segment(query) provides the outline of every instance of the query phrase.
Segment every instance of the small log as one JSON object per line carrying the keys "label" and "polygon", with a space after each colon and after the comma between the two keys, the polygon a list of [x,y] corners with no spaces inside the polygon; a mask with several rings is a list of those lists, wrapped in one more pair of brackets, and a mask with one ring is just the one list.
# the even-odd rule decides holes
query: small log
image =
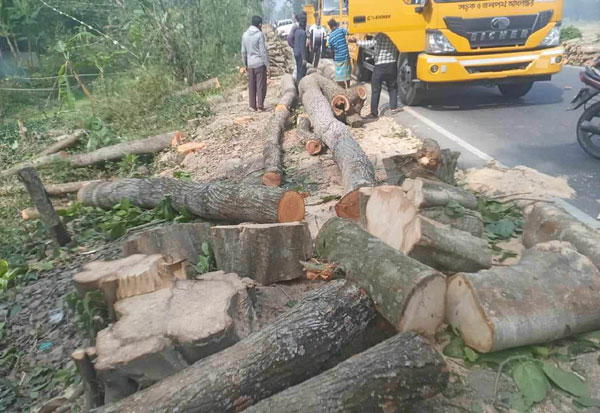
{"label": "small log", "polygon": [[[76,182],[72,182],[59,184],[51,184],[45,185],[46,192],[50,196],[54,196],[65,195],[65,194],[78,192],[82,187],[88,184],[96,181],[80,181]],[[0,188],[0,196],[12,196],[16,194],[25,193],[26,189],[21,186],[11,186],[7,187]]]}
{"label": "small log", "polygon": [[30,160],[25,162],[19,163],[11,167],[0,172],[0,177],[9,176],[14,174],[18,172],[19,170],[32,167],[34,168],[45,165],[60,161],[66,161],[69,155],[66,152],[62,151],[60,152],[44,156]]}
{"label": "small log", "polygon": [[600,269],[600,233],[596,230],[591,229],[567,213],[555,206],[545,203],[537,203],[526,218],[523,236],[523,243],[526,248],[533,248],[536,244],[554,240],[564,241],[571,243],[576,250],[590,259],[596,267]]}
{"label": "small log", "polygon": [[18,171],[19,180],[23,183],[27,190],[41,217],[42,221],[47,228],[54,243],[58,246],[63,246],[70,242],[71,239],[64,224],[56,212],[50,201],[43,185],[34,167],[28,167]]}
{"label": "small log", "polygon": [[311,123],[310,118],[305,114],[303,114],[298,117],[297,122],[297,128],[296,130],[302,141],[305,145],[305,147],[309,155],[313,156],[321,154],[324,150],[324,146],[321,141],[315,134],[311,132]]}
{"label": "small log", "polygon": [[475,210],[477,207],[477,199],[471,192],[446,184],[442,182],[438,182],[421,178],[405,180],[402,186],[403,191],[406,192],[407,197],[418,209],[442,206],[446,206],[450,201],[454,201],[468,209]]}
{"label": "small log", "polygon": [[[366,205],[361,207],[363,215],[361,220],[371,234],[376,236],[392,247],[438,270],[450,272],[467,271],[477,271],[491,266],[491,253],[487,241],[462,230],[458,230],[448,225],[444,225],[428,218],[408,200],[401,188],[396,186],[382,186],[371,189]],[[455,225],[469,225],[473,222],[466,220],[460,222],[457,218]],[[484,228],[480,227],[472,229],[476,231]]]}
{"label": "small log", "polygon": [[[198,412],[236,412],[310,378],[324,371],[350,356],[350,352],[341,351],[367,335],[369,323],[375,320],[376,313],[370,301],[355,285],[344,286],[343,281],[333,281],[309,294],[297,305],[279,317],[271,324],[230,347],[196,363],[192,366],[120,402],[100,409],[99,413],[112,413],[119,412],[140,413],[184,411],[192,410]],[[354,352],[363,350],[365,345],[353,347]]]}
{"label": "small log", "polygon": [[70,147],[75,145],[79,140],[83,136],[87,133],[83,130],[77,130],[69,134],[64,135],[59,137],[57,142],[40,152],[36,157],[37,158],[56,153]]}
{"label": "small log", "polygon": [[442,158],[440,167],[435,171],[435,176],[442,181],[450,185],[455,186],[456,182],[455,174],[457,169],[458,164],[458,160],[460,156],[460,152],[453,151],[449,149],[442,149]]}
{"label": "small log", "polygon": [[263,185],[276,187],[280,186],[283,178],[283,172],[281,154],[281,141],[291,114],[292,107],[294,106],[297,99],[297,91],[294,80],[291,75],[287,74],[281,78],[281,97],[273,115],[268,123],[266,131],[266,139],[263,152],[264,162],[264,173],[262,179]]}
{"label": "small log", "polygon": [[178,97],[188,95],[193,93],[197,93],[220,87],[221,86],[218,78],[212,78],[207,80],[193,85],[189,87],[174,93],[173,96]]}
{"label": "small log", "polygon": [[452,228],[467,232],[476,237],[483,237],[484,231],[484,224],[483,219],[480,213],[476,211],[468,209],[463,210],[461,215],[450,215],[445,207],[433,207],[426,209],[421,209],[418,211],[420,215],[443,224],[448,225]]}
{"label": "small log", "polygon": [[547,342],[584,332],[600,329],[600,310],[598,306],[598,292],[600,288],[600,272],[589,259],[578,253],[567,243],[553,241],[525,250],[521,263],[510,267],[501,267],[472,274],[457,274],[449,281],[447,317],[449,323],[459,328],[467,345],[482,353],[521,346]]}
{"label": "small log", "polygon": [[236,226],[216,226],[211,229],[211,241],[218,268],[228,272],[234,272],[243,277],[251,278],[263,285],[268,285],[278,282],[299,278],[304,276],[303,268],[299,261],[306,261],[312,257],[312,241],[307,222],[301,223],[271,224],[243,224]]}
{"label": "small log", "polygon": [[[77,349],[70,355],[75,364],[84,384],[85,398],[85,410],[88,411],[91,409],[104,405],[104,395],[98,381],[94,367],[93,361],[87,353],[86,349]],[[90,349],[90,355],[94,356],[94,352]]]}
{"label": "small log", "polygon": [[358,200],[358,188],[365,186],[373,186],[375,182],[374,167],[360,146],[354,139],[346,126],[335,119],[327,101],[319,88],[318,77],[313,74],[302,79],[299,86],[302,102],[312,122],[316,133],[332,152],[334,161],[340,170],[342,176],[344,196],[336,206],[336,212],[339,216],[354,219],[359,219]]}
{"label": "small log", "polygon": [[282,412],[291,413],[314,412],[370,412],[383,411],[396,412],[409,410],[416,400],[433,397],[446,387],[449,376],[447,368],[441,355],[422,338],[413,333],[401,333],[343,362],[329,370],[300,384],[283,391],[249,408],[246,412]]}
{"label": "small log", "polygon": [[433,335],[443,320],[445,304],[446,280],[444,275],[396,250],[368,233],[357,224],[349,220],[332,218],[321,228],[316,241],[316,249],[319,256],[337,265],[346,272],[346,278],[356,283],[367,292],[374,302],[379,313],[399,331],[415,331],[429,336]]}
{"label": "small log", "polygon": [[[35,208],[31,207],[25,209],[21,211],[21,215],[22,219],[26,221],[29,220],[36,220],[41,218],[40,212]],[[68,207],[64,207],[58,206],[54,208],[56,212],[59,212],[68,210]]]}
{"label": "small log", "polygon": [[303,220],[305,212],[304,199],[296,192],[282,189],[253,185],[207,184],[167,178],[149,178],[145,179],[123,179],[111,182],[98,182],[86,186],[78,193],[78,200],[85,205],[106,208],[111,208],[125,198],[141,208],[153,209],[169,195],[171,196],[171,204],[177,211],[186,211],[197,216],[207,219],[235,222],[253,222],[262,223],[293,222]]}

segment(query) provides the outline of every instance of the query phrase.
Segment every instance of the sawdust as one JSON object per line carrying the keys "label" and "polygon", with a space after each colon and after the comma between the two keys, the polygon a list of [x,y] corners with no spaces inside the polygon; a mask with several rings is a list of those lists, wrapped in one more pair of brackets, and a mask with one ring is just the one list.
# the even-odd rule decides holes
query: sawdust
{"label": "sawdust", "polygon": [[492,165],[485,168],[468,170],[464,175],[463,180],[471,191],[490,197],[497,197],[503,201],[518,201],[549,200],[554,197],[559,198],[574,198],[575,190],[570,187],[566,177],[554,177],[524,166],[518,166],[509,169],[505,169]]}

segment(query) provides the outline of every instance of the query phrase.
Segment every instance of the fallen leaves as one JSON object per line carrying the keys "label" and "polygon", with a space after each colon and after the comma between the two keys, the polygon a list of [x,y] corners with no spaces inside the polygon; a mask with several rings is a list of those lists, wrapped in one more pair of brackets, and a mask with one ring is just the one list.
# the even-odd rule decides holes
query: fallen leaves
{"label": "fallen leaves", "polygon": [[305,268],[306,272],[307,279],[311,281],[317,280],[321,280],[328,281],[332,279],[335,271],[337,267],[335,264],[331,264],[321,263],[317,260],[313,258],[308,262],[304,261],[300,261],[301,265]]}

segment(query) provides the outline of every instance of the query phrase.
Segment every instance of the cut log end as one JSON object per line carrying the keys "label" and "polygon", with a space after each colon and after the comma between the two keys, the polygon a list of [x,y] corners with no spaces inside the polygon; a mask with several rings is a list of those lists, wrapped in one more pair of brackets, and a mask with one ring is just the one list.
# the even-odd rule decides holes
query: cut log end
{"label": "cut log end", "polygon": [[361,100],[365,101],[367,98],[367,89],[363,86],[357,86],[356,89],[357,93]]}
{"label": "cut log end", "polygon": [[356,222],[360,222],[360,214],[359,193],[359,189],[346,193],[335,206],[335,210],[338,217],[351,220]]}
{"label": "cut log end", "polygon": [[490,351],[492,347],[494,333],[492,324],[488,321],[477,300],[474,294],[473,288],[469,281],[460,273],[451,279],[448,286],[447,299],[447,315],[449,324],[456,326],[460,326],[466,344],[470,347],[480,352],[486,353]]}
{"label": "cut log end", "polygon": [[303,220],[305,215],[305,205],[304,198],[298,193],[294,191],[289,191],[284,194],[279,203],[278,208],[278,222],[282,223],[291,222],[295,222]]}
{"label": "cut log end", "polygon": [[262,176],[262,181],[265,186],[275,187],[279,187],[281,184],[282,178],[280,174],[276,172],[267,172]]}
{"label": "cut log end", "polygon": [[442,322],[444,317],[446,304],[444,299],[439,298],[444,297],[447,287],[447,283],[445,277],[441,275],[433,275],[422,280],[413,290],[411,296],[407,301],[401,323],[399,327],[399,331],[414,331],[429,337],[433,336]]}
{"label": "cut log end", "polygon": [[342,95],[337,95],[332,98],[331,103],[331,107],[335,115],[336,116],[340,116],[344,114],[345,112],[349,111],[351,107],[348,98]]}
{"label": "cut log end", "polygon": [[314,156],[320,154],[323,150],[323,146],[320,140],[308,140],[305,145],[306,149],[309,154],[309,155]]}

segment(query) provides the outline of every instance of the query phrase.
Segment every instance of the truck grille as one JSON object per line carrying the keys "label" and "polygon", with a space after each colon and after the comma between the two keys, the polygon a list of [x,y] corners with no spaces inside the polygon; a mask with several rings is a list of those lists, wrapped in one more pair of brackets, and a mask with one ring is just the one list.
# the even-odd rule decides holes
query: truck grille
{"label": "truck grille", "polygon": [[498,72],[506,71],[511,70],[522,70],[526,69],[531,62],[525,62],[521,63],[508,64],[496,65],[471,66],[464,67],[471,74],[483,73]]}
{"label": "truck grille", "polygon": [[525,45],[530,35],[546,26],[550,21],[553,14],[553,10],[549,10],[530,15],[488,17],[484,18],[465,19],[461,17],[444,17],[447,28],[454,33],[469,40],[472,49],[518,46]]}

